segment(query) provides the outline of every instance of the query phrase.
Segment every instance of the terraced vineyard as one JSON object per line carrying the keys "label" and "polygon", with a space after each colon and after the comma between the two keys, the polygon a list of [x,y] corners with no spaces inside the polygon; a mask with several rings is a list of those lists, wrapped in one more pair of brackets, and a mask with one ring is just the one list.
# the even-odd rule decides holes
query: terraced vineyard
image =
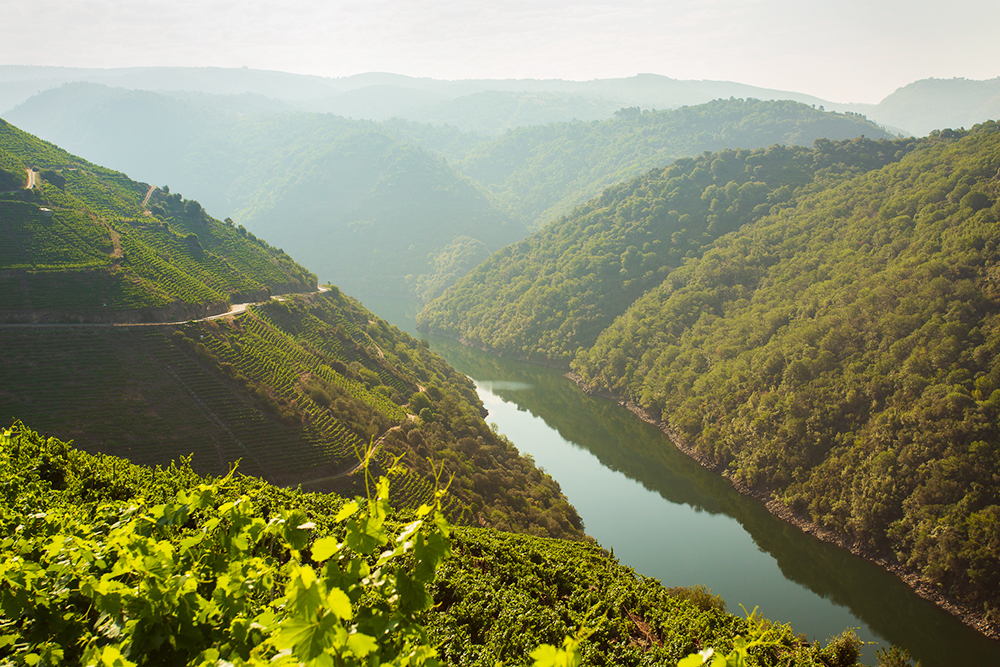
{"label": "terraced vineyard", "polygon": [[[315,277],[285,254],[233,223],[216,221],[197,203],[88,163],[3,123],[0,127],[0,160],[7,184],[21,184],[19,174],[30,174],[31,186],[0,193],[0,419],[21,419],[90,451],[119,455],[146,465],[164,465],[189,454],[195,471],[222,474],[239,459],[242,472],[278,484],[352,493],[363,491],[365,480],[356,473],[362,458],[371,458],[370,470],[392,478],[393,500],[399,507],[414,507],[432,500],[436,483],[451,484],[443,502],[451,520],[556,536],[582,537],[582,523],[553,482],[483,421],[485,413],[470,381],[412,338],[380,320],[334,287],[328,294],[300,298],[288,294],[315,290]],[[228,302],[261,302],[277,291],[287,294],[236,317],[203,321],[207,314],[225,312]],[[138,323],[183,322],[187,325]]]}
{"label": "terraced vineyard", "polygon": [[227,302],[258,300],[276,292],[300,292],[315,289],[315,277],[281,251],[207,215],[197,202],[186,202],[178,195],[163,195],[155,206],[158,216],[142,208],[148,186],[131,180],[127,176],[89,163],[0,121],[0,164],[12,181],[31,169],[36,185],[0,193],[0,318],[10,321],[170,321],[223,311]]}
{"label": "terraced vineyard", "polygon": [[[313,446],[307,451],[297,451],[286,465],[320,459],[335,462],[339,472],[311,480],[310,488],[341,488],[350,480],[339,477],[357,466],[362,455],[390,430],[409,420],[405,410],[387,395],[392,391],[398,400],[416,389],[416,384],[396,376],[370,359],[364,343],[377,348],[373,340],[337,309],[333,324],[322,321],[301,304],[273,302],[251,309],[231,323],[197,323],[182,328],[176,338],[188,341],[201,356],[256,394],[283,422],[297,425],[303,440]],[[393,500],[398,506],[415,507],[433,498],[433,481],[405,468],[393,467],[393,457],[379,446],[374,453],[375,469],[388,473],[393,482]],[[467,508],[453,496],[448,503],[453,520],[461,520]],[[272,317],[291,323],[292,332],[275,324]]]}

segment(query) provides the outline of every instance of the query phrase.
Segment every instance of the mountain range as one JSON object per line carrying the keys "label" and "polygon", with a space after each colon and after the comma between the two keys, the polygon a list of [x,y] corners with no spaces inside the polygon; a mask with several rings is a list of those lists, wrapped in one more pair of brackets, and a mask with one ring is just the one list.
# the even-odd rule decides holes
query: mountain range
{"label": "mountain range", "polygon": [[465,130],[492,135],[526,124],[607,118],[618,108],[637,106],[643,109],[669,109],[728,97],[796,101],[833,110],[863,113],[894,131],[920,136],[932,130],[963,127],[997,116],[999,79],[980,81],[962,79],[918,81],[898,89],[876,104],[826,100],[803,93],[762,88],[734,82],[699,80],[680,80],[656,74],[640,74],[632,77],[583,81],[519,79],[447,81],[385,73],[366,73],[336,79],[263,70],[210,68],[138,68],[98,69],[0,65],[0,110],[9,110],[35,94],[69,82],[88,82],[130,89],[164,92],[182,91],[229,95],[253,94],[279,101],[290,108],[377,120],[399,117],[421,122],[448,123]]}

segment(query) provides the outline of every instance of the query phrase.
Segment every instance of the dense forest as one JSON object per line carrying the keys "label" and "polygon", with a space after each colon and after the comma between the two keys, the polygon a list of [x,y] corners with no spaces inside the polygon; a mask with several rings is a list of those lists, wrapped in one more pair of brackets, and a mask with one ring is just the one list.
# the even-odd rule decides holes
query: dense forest
{"label": "dense forest", "polygon": [[[204,665],[284,664],[535,665],[579,664],[619,666],[674,663],[709,647],[748,666],[852,667],[861,643],[848,631],[824,644],[800,640],[789,626],[726,614],[725,603],[702,588],[669,589],[624,567],[592,544],[529,537],[476,528],[449,527],[434,501],[411,512],[393,512],[385,502],[391,488],[382,481],[357,499],[281,489],[233,472],[221,478],[200,477],[184,462],[153,470],[110,456],[92,456],[17,424],[0,432],[0,528],[4,533],[0,594],[5,626],[0,656],[13,664]],[[901,652],[885,652],[886,667],[900,665]]]}
{"label": "dense forest", "polygon": [[[998,429],[996,249],[1000,194],[1000,128],[991,121],[967,131],[941,131],[925,139],[888,142],[817,142],[815,148],[724,152],[676,164],[614,189],[528,240],[495,255],[420,316],[423,324],[511,356],[572,366],[585,388],[621,397],[664,424],[677,443],[745,487],[838,534],[867,553],[887,555],[997,628],[1000,527],[1000,483],[996,471]],[[663,252],[682,215],[699,222],[697,241],[684,257]],[[737,194],[755,193],[745,208]],[[632,276],[644,278],[629,292]]]}
{"label": "dense forest", "polygon": [[622,394],[669,425],[680,440],[744,484],[767,491],[812,520],[878,552],[888,551],[942,590],[980,610],[994,627],[1000,622],[1000,481],[997,476],[1000,395],[997,327],[1000,297],[996,282],[1000,188],[1000,128],[992,121],[966,132],[937,135],[897,163],[805,197],[793,206],[726,237],[639,300],[574,361],[574,368],[589,387]]}
{"label": "dense forest", "polygon": [[915,140],[874,141],[860,138],[847,141],[818,140],[813,148],[776,146],[754,150],[728,150],[684,159],[612,188],[539,232],[494,254],[442,297],[428,305],[416,319],[422,328],[458,337],[472,345],[518,358],[567,366],[579,349],[591,346],[601,331],[647,290],[661,283],[670,271],[699,256],[716,238],[759,220],[774,210],[790,207],[806,192],[842,181],[859,172],[881,167],[899,158],[918,144]]}
{"label": "dense forest", "polygon": [[750,149],[774,145],[811,145],[815,139],[843,140],[863,136],[874,139],[890,138],[888,133],[859,115],[828,113],[797,102],[730,99],[664,111],[642,111],[637,107],[619,109],[610,120],[521,127],[471,151],[458,167],[520,213],[535,230],[598,194],[607,187],[670,163],[675,159],[728,148]]}

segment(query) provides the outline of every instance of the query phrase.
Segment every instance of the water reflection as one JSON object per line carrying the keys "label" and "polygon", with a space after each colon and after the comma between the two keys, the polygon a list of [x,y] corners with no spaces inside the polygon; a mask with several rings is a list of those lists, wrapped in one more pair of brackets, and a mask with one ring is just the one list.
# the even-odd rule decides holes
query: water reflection
{"label": "water reflection", "polygon": [[[431,337],[432,346],[456,368],[480,381],[491,417],[522,451],[532,453],[558,480],[587,523],[588,532],[615,551],[622,562],[669,585],[706,584],[725,597],[734,612],[740,602],[761,607],[773,619],[788,622],[812,638],[824,639],[854,625],[864,640],[904,646],[927,667],[950,667],[957,664],[1000,665],[1000,642],[989,641],[932,604],[915,595],[904,583],[875,565],[807,535],[770,515],[762,504],[737,494],[728,483],[665,443],[663,434],[609,401],[589,397],[555,371],[506,360],[465,347],[452,340]],[[369,308],[411,334],[416,335],[413,318],[419,307],[406,300],[362,299]],[[875,644],[866,649],[862,661],[876,665]]]}
{"label": "water reflection", "polygon": [[511,381],[483,381],[483,387],[488,391],[496,393],[503,392],[525,390],[534,388],[534,385],[525,382]]}
{"label": "water reflection", "polygon": [[[477,380],[484,397],[496,396],[487,406],[502,431],[549,469],[581,512],[590,533],[607,546],[609,542],[623,562],[670,585],[708,583],[731,603],[760,604],[765,613],[777,620],[791,621],[796,629],[822,640],[846,627],[856,626],[864,640],[904,646],[927,667],[961,664],[996,664],[1000,643],[987,640],[934,605],[916,596],[902,581],[877,566],[809,536],[769,514],[763,504],[738,494],[724,479],[704,469],[671,445],[660,431],[611,402],[586,395],[557,371],[513,362],[467,348],[452,340],[431,338],[432,346],[458,369]],[[639,484],[647,495],[609,478],[598,467],[619,473]],[[749,538],[743,543],[735,536],[714,534],[727,531],[726,520],[738,523]],[[587,452],[596,462],[588,468],[586,458],[572,455],[573,448]],[[550,453],[561,444],[540,442],[556,435],[564,442],[558,454]],[[875,664],[875,645],[865,650],[865,660]],[[696,539],[698,548],[678,548],[676,543]],[[676,514],[676,506],[688,507],[687,515]],[[533,416],[531,420],[506,413],[511,411]]]}

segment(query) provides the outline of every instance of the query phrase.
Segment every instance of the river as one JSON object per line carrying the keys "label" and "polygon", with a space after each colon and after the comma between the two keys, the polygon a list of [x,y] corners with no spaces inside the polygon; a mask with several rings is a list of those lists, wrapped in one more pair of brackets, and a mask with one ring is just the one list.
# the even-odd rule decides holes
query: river
{"label": "river", "polygon": [[[742,496],[724,479],[704,469],[674,447],[662,432],[610,401],[586,395],[558,371],[499,358],[439,337],[429,337],[433,349],[474,380],[491,422],[560,483],[563,491],[585,521],[586,531],[625,564],[670,586],[705,585],[726,600],[732,613],[758,608],[769,619],[787,623],[810,639],[825,640],[850,627],[867,643],[861,661],[875,666],[877,648],[895,644],[905,648],[926,667],[950,667],[954,665],[1000,665],[1000,642],[991,641],[916,594],[895,576],[845,550],[819,540],[772,516],[759,501]],[[374,300],[365,303],[381,316],[412,333],[415,307]]]}

